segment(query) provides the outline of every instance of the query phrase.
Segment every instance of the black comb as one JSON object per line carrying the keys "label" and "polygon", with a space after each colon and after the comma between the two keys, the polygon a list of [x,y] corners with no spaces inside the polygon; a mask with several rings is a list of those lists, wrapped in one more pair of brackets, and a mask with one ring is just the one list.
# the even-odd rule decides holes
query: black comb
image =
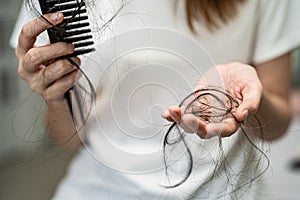
{"label": "black comb", "polygon": [[[62,42],[71,43],[75,46],[75,51],[71,54],[61,57],[56,59],[67,59],[74,65],[75,63],[69,58],[89,53],[96,50],[91,46],[95,43],[92,40],[91,29],[88,28],[89,24],[85,2],[82,0],[38,0],[41,8],[42,14],[46,14],[50,13],[59,12],[63,13],[64,17],[63,22],[57,25],[52,27],[47,30],[49,38],[51,43]],[[69,91],[65,95],[67,100],[70,111],[73,117],[71,100]]]}
{"label": "black comb", "polygon": [[91,29],[88,28],[89,24],[88,19],[85,3],[83,0],[39,0],[40,6],[43,14],[51,13],[56,12],[60,12],[64,14],[64,18],[63,22],[47,30],[49,37],[51,43],[62,42],[72,43],[74,45],[75,49],[74,53],[66,56],[71,57],[89,53],[96,49],[89,47],[95,43],[92,40]]}

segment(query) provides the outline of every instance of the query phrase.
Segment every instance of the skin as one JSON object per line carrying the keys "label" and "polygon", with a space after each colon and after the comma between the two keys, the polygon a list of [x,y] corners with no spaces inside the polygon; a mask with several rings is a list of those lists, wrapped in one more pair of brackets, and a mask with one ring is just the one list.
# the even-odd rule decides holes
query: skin
{"label": "skin", "polygon": [[[20,77],[26,81],[32,90],[44,97],[47,103],[47,107],[45,115],[45,121],[49,133],[55,141],[69,149],[76,149],[81,143],[73,123],[64,95],[75,83],[78,72],[67,60],[54,60],[54,58],[72,53],[75,49],[72,45],[61,42],[40,47],[35,47],[34,44],[37,36],[42,32],[52,26],[40,17],[24,25],[19,37],[19,42],[15,52],[19,62],[18,71]],[[267,140],[273,140],[283,135],[287,128],[291,117],[290,105],[288,97],[291,71],[290,66],[290,55],[287,54],[280,57],[258,65],[254,67],[240,63],[232,63],[215,66],[223,80],[226,90],[230,92],[232,96],[240,101],[239,107],[235,110],[234,115],[238,121],[250,126],[254,114],[259,113],[260,119],[263,123],[263,129],[264,135],[260,135],[261,138]],[[191,115],[185,115],[178,106],[172,106],[162,114],[163,118],[177,123],[188,132],[195,133],[202,138],[209,138],[218,135],[222,137],[227,137],[235,133],[239,126],[237,122],[231,118],[225,120],[219,123],[207,123]],[[44,15],[47,20],[53,24],[58,24],[64,19],[62,14],[55,13]],[[72,58],[79,66],[81,61],[77,58]],[[253,132],[253,129],[248,129],[247,134]],[[203,83],[200,81],[198,87],[202,87]]]}
{"label": "skin", "polygon": [[[219,65],[215,67],[222,78],[226,89],[231,95],[240,101],[240,105],[233,114],[239,122],[244,122],[244,127],[251,127],[251,124],[254,120],[254,114],[259,114],[259,118],[262,123],[263,135],[259,135],[257,136],[265,140],[273,140],[282,136],[285,132],[291,118],[291,112],[289,102],[289,88],[291,77],[290,54],[287,54],[280,57],[254,67],[240,63],[232,63],[224,65]],[[162,117],[170,121],[178,123],[184,130],[191,133],[195,133],[202,138],[210,138],[219,134],[222,137],[228,137],[235,133],[239,126],[236,120],[232,118],[226,119],[220,123],[206,123],[202,120],[197,118],[192,115],[185,115],[179,106],[172,106],[162,114]],[[247,133],[252,134],[256,134],[257,133],[256,129],[246,128]],[[202,82],[200,81],[199,85],[201,86]]]}
{"label": "skin", "polygon": [[[78,72],[76,67],[71,65],[66,59],[62,60],[54,60],[55,58],[75,52],[73,45],[61,42],[40,47],[35,47],[34,44],[37,36],[44,31],[53,25],[58,24],[63,21],[63,15],[60,13],[46,14],[44,16],[50,23],[47,22],[41,17],[31,21],[25,25],[23,27],[19,37],[18,45],[15,51],[18,61],[18,73],[20,77],[26,81],[31,89],[42,96],[43,96],[47,103],[47,107],[45,117],[48,132],[57,143],[62,145],[69,149],[76,149],[79,145],[81,143],[73,123],[64,95],[75,83]],[[80,66],[80,59],[76,57],[72,58],[72,60]]]}

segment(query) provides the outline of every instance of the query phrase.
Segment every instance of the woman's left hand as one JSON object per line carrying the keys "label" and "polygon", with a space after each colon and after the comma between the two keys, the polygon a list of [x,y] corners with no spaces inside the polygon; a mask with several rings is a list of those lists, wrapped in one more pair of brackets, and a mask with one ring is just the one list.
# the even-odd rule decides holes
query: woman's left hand
{"label": "woman's left hand", "polygon": [[[202,138],[210,138],[219,134],[222,137],[228,137],[235,133],[239,127],[239,122],[243,122],[248,116],[255,114],[259,107],[261,101],[263,88],[260,80],[254,67],[240,63],[231,63],[224,65],[217,65],[215,68],[222,81],[223,87],[231,96],[239,102],[239,105],[231,111],[233,117],[225,117],[220,121],[216,122],[199,118],[192,114],[184,114],[184,104],[181,108],[178,106],[172,106],[162,114],[162,117],[169,121],[178,123],[187,133],[195,133]],[[207,80],[201,79],[196,89],[208,87],[203,82]],[[206,79],[209,77],[213,77],[209,70],[203,78]],[[211,83],[213,80],[209,80]]]}

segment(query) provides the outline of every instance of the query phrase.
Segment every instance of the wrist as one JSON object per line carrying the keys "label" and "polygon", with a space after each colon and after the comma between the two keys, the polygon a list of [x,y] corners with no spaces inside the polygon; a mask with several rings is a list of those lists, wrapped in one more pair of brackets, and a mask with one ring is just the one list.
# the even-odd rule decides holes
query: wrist
{"label": "wrist", "polygon": [[65,98],[61,98],[63,99],[51,100],[46,101],[46,103],[48,110],[58,110],[56,109],[64,110],[68,109],[68,104],[66,99]]}
{"label": "wrist", "polygon": [[256,112],[252,115],[246,120],[245,127],[258,127],[247,131],[257,136],[262,139],[270,141],[276,139],[280,137],[284,134],[288,127],[291,117],[291,112],[289,104],[288,98],[269,91],[263,90],[260,104]]}

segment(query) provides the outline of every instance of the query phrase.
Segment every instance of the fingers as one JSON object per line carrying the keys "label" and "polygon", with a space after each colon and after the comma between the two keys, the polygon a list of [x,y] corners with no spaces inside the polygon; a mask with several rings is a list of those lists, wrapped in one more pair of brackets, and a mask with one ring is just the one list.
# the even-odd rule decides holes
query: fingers
{"label": "fingers", "polygon": [[177,106],[171,106],[170,108],[163,113],[162,112],[162,117],[168,120],[169,121],[179,123],[181,121],[182,111],[181,113],[181,108]]}
{"label": "fingers", "polygon": [[63,20],[63,14],[61,13],[50,13],[52,14],[47,14],[33,20],[24,25],[19,36],[19,41],[18,46],[16,50],[17,57],[24,55],[30,48],[32,48],[38,35],[47,29],[62,22]]}
{"label": "fingers", "polygon": [[205,138],[209,139],[210,138],[215,136],[228,137],[235,133],[239,127],[238,123],[232,118],[228,118],[219,123],[212,123],[208,124],[205,128]]}
{"label": "fingers", "polygon": [[46,46],[33,48],[28,51],[24,56],[23,60],[22,61],[22,66],[24,69],[26,73],[32,73],[38,70],[39,70],[41,64],[45,63],[58,57],[60,57],[74,52],[74,47],[72,44],[68,44],[63,42],[59,42]]}
{"label": "fingers", "polygon": [[201,137],[201,138],[205,138],[206,133],[205,132],[204,128],[206,124],[201,120],[199,119],[195,116],[191,114],[185,114],[182,118],[181,122],[179,123],[180,127],[184,129],[187,133],[195,133]]}
{"label": "fingers", "polygon": [[239,126],[236,121],[232,118],[230,118],[226,119],[219,123],[207,123],[202,120],[199,119],[193,115],[189,114],[182,116],[182,120],[180,124],[179,124],[181,128],[182,128],[188,133],[196,133],[199,137],[203,139],[207,139],[211,138],[215,136],[226,137],[230,136],[236,132]]}
{"label": "fingers", "polygon": [[164,111],[161,116],[165,119],[171,122],[175,122],[174,121],[171,116],[168,110],[166,111]]}
{"label": "fingers", "polygon": [[[74,85],[78,72],[74,66],[67,60],[56,60],[54,59],[74,52],[74,47],[73,45],[61,42],[41,47],[34,47],[35,41],[38,35],[47,29],[62,22],[64,17],[62,13],[53,13],[44,15],[24,25],[19,36],[19,42],[16,49],[16,53],[19,63],[18,73],[20,77],[24,79],[34,91],[41,95],[47,100],[58,100],[64,98],[64,93]],[[71,59],[80,66],[80,60],[77,58],[73,58]]]}
{"label": "fingers", "polygon": [[[73,66],[70,61],[66,59],[61,59],[63,60],[58,60],[52,63],[47,67],[43,65],[39,71],[30,75],[25,76],[24,80],[26,81],[32,90],[41,95],[47,100],[55,100],[53,99],[59,100],[63,98],[65,92],[74,85],[76,79],[77,71],[77,67]],[[80,59],[74,56],[72,59],[79,67],[80,63]],[[54,87],[59,89],[56,91],[52,91]]]}
{"label": "fingers", "polygon": [[196,133],[200,138],[204,139],[208,139],[215,136],[227,137],[232,135],[232,134],[236,132],[239,127],[238,123],[236,122],[234,118],[227,118],[222,121],[218,123],[208,123],[196,117],[195,115],[191,114],[182,114],[182,113],[181,109],[177,106],[171,106],[169,109],[162,114],[162,117],[172,122],[176,122],[185,132],[190,133]]}
{"label": "fingers", "polygon": [[[59,60],[49,65],[45,70],[43,74],[44,82],[44,86],[47,87],[54,82],[59,79],[66,75],[75,70],[77,70],[77,67],[72,65],[67,59],[62,59],[64,60]],[[80,59],[76,57],[75,57],[71,59],[79,66],[80,64]]]}
{"label": "fingers", "polygon": [[168,121],[175,122],[180,125],[180,127],[184,129],[186,132],[190,133],[194,133],[198,132],[198,128],[202,126],[199,126],[200,123],[201,125],[201,121],[197,119],[194,115],[190,114],[186,114],[182,115],[181,110],[178,106],[171,106],[169,109],[162,114],[162,117],[168,120]]}
{"label": "fingers", "polygon": [[46,101],[52,101],[63,100],[64,98],[64,94],[69,90],[70,90],[76,81],[76,78],[78,73],[77,69],[69,74],[57,80],[44,91],[43,96]]}
{"label": "fingers", "polygon": [[262,90],[261,86],[255,85],[254,83],[250,83],[244,88],[243,88],[241,92],[240,92],[242,96],[242,100],[236,111],[234,115],[235,115],[236,119],[240,122],[244,121],[248,116],[254,114],[257,110],[259,107],[261,101],[262,95]]}

